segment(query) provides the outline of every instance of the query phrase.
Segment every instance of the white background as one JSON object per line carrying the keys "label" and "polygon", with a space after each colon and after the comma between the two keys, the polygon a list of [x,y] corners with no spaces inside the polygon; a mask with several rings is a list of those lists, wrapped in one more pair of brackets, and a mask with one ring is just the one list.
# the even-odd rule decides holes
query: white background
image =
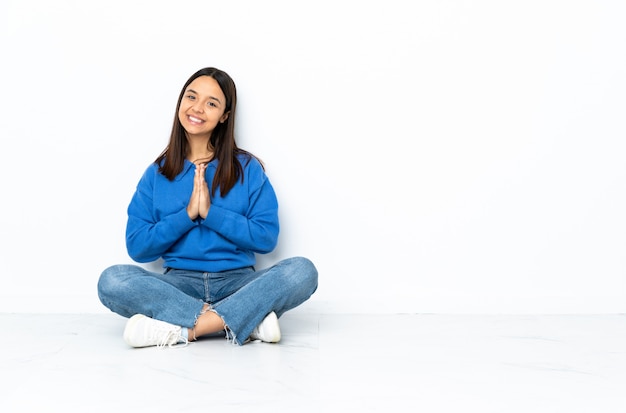
{"label": "white background", "polygon": [[124,243],[126,208],[142,172],[167,144],[178,92],[187,78],[200,67],[215,66],[230,73],[239,88],[238,143],[263,159],[280,200],[282,232],[276,252],[259,258],[262,266],[293,255],[311,257],[320,271],[320,287],[305,307],[321,312],[516,313],[614,313],[626,310],[626,48],[626,3],[622,1],[460,1],[266,1],[0,0],[0,136],[2,140],[0,224],[0,312],[108,312],[97,299],[96,284],[100,272],[109,265],[129,262]]}

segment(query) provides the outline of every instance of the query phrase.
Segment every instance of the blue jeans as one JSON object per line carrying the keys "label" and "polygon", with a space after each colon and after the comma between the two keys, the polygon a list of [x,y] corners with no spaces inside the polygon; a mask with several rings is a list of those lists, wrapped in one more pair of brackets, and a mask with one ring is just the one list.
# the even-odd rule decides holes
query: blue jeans
{"label": "blue jeans", "polygon": [[114,265],[103,271],[98,282],[98,294],[101,302],[112,311],[125,317],[141,314],[179,326],[193,328],[206,303],[222,318],[234,342],[240,345],[244,343],[256,326],[273,310],[279,318],[285,312],[301,304],[309,298],[317,289],[318,273],[312,262],[303,257],[294,257],[279,262],[274,266],[258,271],[251,267],[217,273],[212,273],[174,269],[168,269],[163,273],[152,272],[136,265]]}

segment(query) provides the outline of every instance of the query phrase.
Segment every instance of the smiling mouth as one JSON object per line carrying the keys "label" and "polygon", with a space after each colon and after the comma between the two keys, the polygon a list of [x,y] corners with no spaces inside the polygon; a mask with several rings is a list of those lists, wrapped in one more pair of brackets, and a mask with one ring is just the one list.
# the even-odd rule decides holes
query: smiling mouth
{"label": "smiling mouth", "polygon": [[190,123],[194,124],[199,125],[205,122],[201,119],[197,118],[193,116],[187,116],[188,119]]}

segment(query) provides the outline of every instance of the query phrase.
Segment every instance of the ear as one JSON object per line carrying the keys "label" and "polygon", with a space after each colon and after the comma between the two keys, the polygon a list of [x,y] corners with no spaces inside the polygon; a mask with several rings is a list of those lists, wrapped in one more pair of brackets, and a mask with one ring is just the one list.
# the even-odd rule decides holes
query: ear
{"label": "ear", "polygon": [[225,112],[222,116],[219,121],[220,123],[224,123],[228,118],[229,114],[229,112]]}

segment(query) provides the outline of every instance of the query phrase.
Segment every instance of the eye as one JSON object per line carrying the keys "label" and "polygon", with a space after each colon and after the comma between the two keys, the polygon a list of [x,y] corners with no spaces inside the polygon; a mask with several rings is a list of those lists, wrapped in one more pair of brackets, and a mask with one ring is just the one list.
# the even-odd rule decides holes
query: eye
{"label": "eye", "polygon": [[214,102],[210,101],[209,100],[208,105],[212,107],[217,107],[217,106]]}
{"label": "eye", "polygon": [[186,98],[190,100],[195,100],[195,96],[193,95],[187,95]]}

